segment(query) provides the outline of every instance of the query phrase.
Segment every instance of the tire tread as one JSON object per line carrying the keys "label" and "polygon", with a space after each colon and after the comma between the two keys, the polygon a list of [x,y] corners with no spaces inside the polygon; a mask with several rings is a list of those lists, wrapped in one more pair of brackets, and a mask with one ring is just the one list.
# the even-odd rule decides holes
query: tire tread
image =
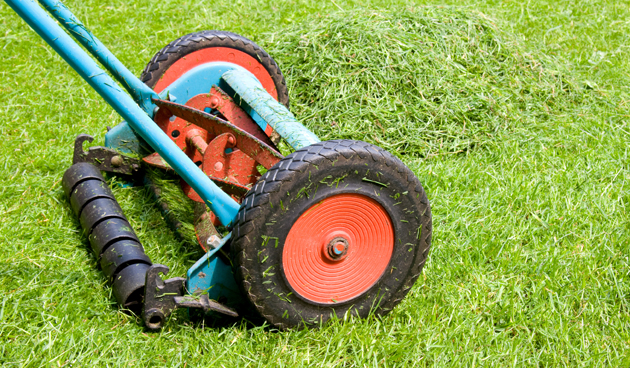
{"label": "tire tread", "polygon": [[[362,159],[368,158],[375,162],[397,166],[402,177],[407,179],[409,188],[413,188],[422,195],[421,202],[428,204],[426,194],[412,171],[403,164],[398,158],[379,147],[364,142],[343,140],[334,140],[317,143],[294,152],[287,156],[275,166],[265,173],[259,180],[254,189],[247,193],[242,203],[232,231],[234,235],[231,248],[233,258],[237,264],[242,264],[245,257],[245,245],[249,241],[239,241],[253,230],[251,226],[260,206],[268,204],[262,199],[279,190],[283,181],[289,180],[300,165],[308,165],[323,159],[329,160],[333,157],[343,156],[349,159],[353,154]],[[427,206],[427,210],[421,218],[423,229],[422,240],[424,251],[415,253],[417,258],[413,263],[406,280],[402,283],[403,287],[399,288],[384,304],[380,305],[377,314],[382,315],[389,313],[395,305],[403,299],[419,276],[427,258],[431,240],[431,210]],[[260,302],[261,296],[254,293],[249,280],[256,276],[243,266],[239,266],[234,270],[237,281],[258,313],[273,325],[281,329],[289,327],[285,322]],[[426,227],[426,236],[424,231]]]}
{"label": "tire tread", "polygon": [[217,46],[233,47],[250,55],[258,59],[270,74],[274,82],[278,96],[278,100],[288,108],[289,106],[289,99],[287,86],[283,75],[278,65],[262,48],[252,41],[233,32],[213,30],[206,30],[185,35],[173,41],[156,53],[143,70],[140,79],[151,88],[155,86],[158,80],[170,65],[180,58],[190,53],[199,49],[200,44],[208,44],[208,47]]}

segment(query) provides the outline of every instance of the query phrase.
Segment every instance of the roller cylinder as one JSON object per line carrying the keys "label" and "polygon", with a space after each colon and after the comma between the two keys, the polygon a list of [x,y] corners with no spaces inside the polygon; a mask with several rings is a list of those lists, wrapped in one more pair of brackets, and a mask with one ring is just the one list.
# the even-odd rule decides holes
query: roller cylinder
{"label": "roller cylinder", "polygon": [[103,177],[98,168],[93,165],[88,163],[83,162],[75,164],[68,169],[64,174],[62,180],[62,186],[66,196],[70,196],[71,192],[75,187],[77,185],[84,181],[91,180],[97,180],[105,182]]}
{"label": "roller cylinder", "polygon": [[142,245],[133,241],[123,240],[112,245],[102,254],[101,261],[101,267],[105,275],[109,278],[115,277],[119,273],[125,268],[136,263],[143,263],[151,265],[151,261],[147,255],[144,252]]}
{"label": "roller cylinder", "polygon": [[130,308],[138,312],[142,305],[146,275],[147,271],[152,263],[148,256],[144,253],[144,249],[100,172],[95,166],[87,163],[78,163],[69,168],[63,176],[63,189],[68,196],[74,213],[79,217],[81,225],[85,232],[107,278],[112,281],[113,292],[118,303],[126,308]]}
{"label": "roller cylinder", "polygon": [[140,242],[133,229],[126,219],[116,218],[111,218],[100,222],[96,225],[88,237],[95,255],[100,259],[101,255],[108,247],[117,242],[123,240],[128,240],[140,243]]}
{"label": "roller cylinder", "polygon": [[88,237],[92,232],[93,228],[99,223],[107,219],[115,218],[126,219],[121,208],[115,200],[108,198],[98,198],[88,203],[82,210],[80,218],[80,222]]}
{"label": "roller cylinder", "polygon": [[117,274],[113,281],[113,293],[117,301],[121,306],[135,310],[142,305],[144,294],[144,289],[146,278],[146,274],[150,266],[143,263],[137,263],[124,268],[121,272]]}
{"label": "roller cylinder", "polygon": [[72,191],[70,198],[71,205],[76,216],[80,216],[82,211],[91,201],[102,198],[107,198],[115,201],[115,198],[108,185],[108,184],[100,180],[90,179],[77,184]]}

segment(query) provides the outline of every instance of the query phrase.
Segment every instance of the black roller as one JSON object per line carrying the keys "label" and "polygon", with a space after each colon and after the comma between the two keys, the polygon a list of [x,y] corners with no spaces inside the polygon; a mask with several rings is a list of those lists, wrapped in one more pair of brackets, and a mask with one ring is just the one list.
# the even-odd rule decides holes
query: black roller
{"label": "black roller", "polygon": [[130,240],[123,240],[113,244],[102,254],[101,261],[101,266],[104,273],[108,278],[115,277],[118,273],[122,272],[125,268],[137,263],[143,263],[151,265],[151,260],[144,252],[144,250],[141,244]]}
{"label": "black roller", "polygon": [[83,208],[91,201],[100,198],[108,198],[114,200],[116,200],[108,185],[102,181],[94,179],[89,179],[81,182],[75,186],[71,193],[70,198],[71,205],[74,211],[76,216],[80,216]]}
{"label": "black roller", "polygon": [[63,178],[63,189],[69,197],[71,205],[91,243],[93,251],[100,260],[104,274],[112,281],[113,293],[118,303],[124,307],[132,310],[137,313],[141,312],[147,271],[152,263],[142,246],[98,168],[88,163],[77,163],[67,170]]}
{"label": "black roller", "polygon": [[106,198],[100,198],[92,201],[83,208],[80,218],[80,223],[88,236],[90,235],[95,225],[104,220],[114,218],[126,219],[120,206],[114,199]]}
{"label": "black roller", "polygon": [[125,307],[136,311],[142,304],[147,270],[149,269],[150,265],[142,263],[136,263],[125,268],[114,278],[113,285],[113,292],[116,299],[119,304]]}
{"label": "black roller", "polygon": [[92,165],[88,163],[83,162],[75,164],[68,169],[64,174],[62,181],[62,186],[66,196],[70,197],[70,193],[76,185],[84,181],[92,179],[95,180],[105,181],[99,169]]}
{"label": "black roller", "polygon": [[126,219],[116,218],[111,218],[100,222],[96,225],[89,236],[89,240],[93,250],[98,259],[100,258],[102,253],[112,244],[118,241],[125,240],[130,240],[139,243],[140,242],[133,229]]}

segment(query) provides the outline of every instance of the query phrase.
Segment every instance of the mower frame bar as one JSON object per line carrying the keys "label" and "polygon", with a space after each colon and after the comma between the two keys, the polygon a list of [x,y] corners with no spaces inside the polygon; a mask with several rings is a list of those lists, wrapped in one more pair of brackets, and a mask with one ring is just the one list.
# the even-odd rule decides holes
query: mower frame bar
{"label": "mower frame bar", "polygon": [[236,93],[250,107],[268,124],[284,138],[290,146],[297,150],[310,145],[320,142],[319,138],[295,119],[294,115],[284,106],[277,101],[270,95],[266,91],[254,77],[240,70],[231,70],[223,73],[222,78]]}
{"label": "mower frame bar", "polygon": [[151,117],[153,117],[155,106],[151,100],[161,98],[155,92],[141,81],[134,75],[87,29],[65,5],[58,0],[38,0],[41,5],[61,24],[62,24],[71,35],[96,58],[127,91],[141,108]]}
{"label": "mower frame bar", "polygon": [[[56,24],[54,20],[33,0],[4,0],[34,30],[93,88],[112,106],[149,145],[195,190],[225,226],[230,226],[238,213],[239,204],[223,191],[206,175],[188,157],[153,121],[149,115],[127,94],[123,92],[110,76],[96,64],[94,60]],[[130,73],[126,73],[123,79],[119,69],[120,62],[111,64],[108,55],[112,55],[84,26],[80,26],[81,31],[76,34],[86,39],[87,47],[91,52],[100,54],[111,73],[126,82],[122,84],[137,86],[144,83]],[[81,23],[58,1],[47,1],[52,5],[58,6],[55,15],[64,24]]]}

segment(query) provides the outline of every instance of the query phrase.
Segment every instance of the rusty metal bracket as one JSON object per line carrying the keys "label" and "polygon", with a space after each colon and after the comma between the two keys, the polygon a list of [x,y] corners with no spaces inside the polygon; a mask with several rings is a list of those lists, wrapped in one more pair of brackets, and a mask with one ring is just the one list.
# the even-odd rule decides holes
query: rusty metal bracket
{"label": "rusty metal bracket", "polygon": [[212,218],[217,219],[211,212],[207,212],[205,204],[196,203],[196,209],[203,206],[204,207],[200,209],[204,211],[199,217],[198,215],[195,224],[195,231],[198,242],[204,251],[208,251],[208,241],[213,237],[221,236],[220,235],[215,226]]}
{"label": "rusty metal bracket", "polygon": [[177,277],[166,280],[162,280],[160,273],[164,275],[168,274],[169,267],[159,264],[154,264],[147,271],[146,276],[143,319],[145,324],[148,329],[155,330],[162,328],[166,320],[176,308],[192,308],[201,309],[205,312],[214,311],[237,318],[239,314],[232,309],[210,299],[207,294],[198,295],[184,295],[184,288],[185,278]]}
{"label": "rusty metal bracket", "polygon": [[182,307],[202,309],[206,313],[213,311],[217,312],[233,317],[238,317],[238,313],[232,309],[227,307],[222,304],[212,300],[210,300],[207,294],[203,294],[198,297],[194,296],[187,296],[175,297],[175,302],[178,307]]}
{"label": "rusty metal bracket", "polygon": [[137,173],[140,169],[141,160],[124,155],[116,151],[111,149],[99,146],[89,147],[87,151],[84,150],[83,145],[85,141],[90,143],[95,139],[91,136],[86,134],[79,134],[75,140],[74,147],[73,164],[81,162],[86,162],[92,164],[102,171],[111,172],[120,174],[133,175]]}
{"label": "rusty metal bracket", "polygon": [[214,84],[209,93],[209,107],[218,111],[231,123],[255,136],[276,150],[276,146],[280,140],[280,136],[268,124],[265,131],[237,104],[233,100],[228,94]]}
{"label": "rusty metal bracket", "polygon": [[178,277],[163,281],[159,273],[166,275],[169,271],[169,267],[158,264],[153,264],[147,271],[146,276],[144,305],[143,319],[147,328],[154,330],[162,327],[168,317],[177,306],[174,297],[183,295],[185,278]]}
{"label": "rusty metal bracket", "polygon": [[[211,114],[183,105],[166,100],[160,100],[154,99],[153,101],[160,109],[167,110],[171,114],[198,126],[207,131],[210,135],[217,136],[226,133],[231,133],[236,138],[235,147],[243,152],[267,169],[270,168],[283,158],[280,153],[250,133],[230,123]],[[158,111],[158,114],[162,112]]]}

